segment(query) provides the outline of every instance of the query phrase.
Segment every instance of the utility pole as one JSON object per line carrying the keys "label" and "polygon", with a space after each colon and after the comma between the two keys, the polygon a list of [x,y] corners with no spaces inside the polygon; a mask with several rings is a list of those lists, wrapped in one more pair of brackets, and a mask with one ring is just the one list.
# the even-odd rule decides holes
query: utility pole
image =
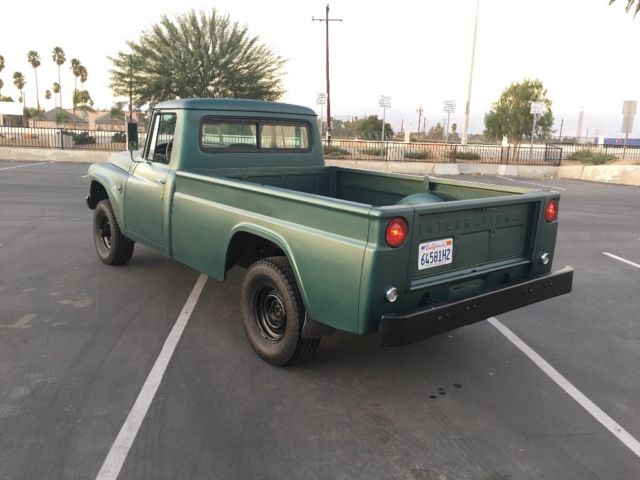
{"label": "utility pole", "polygon": [[327,127],[326,140],[329,145],[331,141],[331,113],[330,90],[330,83],[329,40],[329,22],[334,21],[342,22],[342,19],[329,19],[329,13],[330,7],[327,3],[324,19],[312,17],[312,21],[325,22],[326,58],[326,83],[327,105]]}
{"label": "utility pole", "polygon": [[418,127],[417,136],[421,135],[420,134],[421,121],[423,110],[421,103],[416,111],[418,114],[418,118],[417,129]]}
{"label": "utility pole", "polygon": [[461,139],[461,144],[466,146],[467,141],[470,111],[470,104],[472,89],[473,78],[475,58],[476,43],[479,12],[480,0],[476,0],[476,11],[474,28],[472,50],[470,71],[468,87],[468,93],[467,97],[463,129]]}
{"label": "utility pole", "polygon": [[559,142],[562,143],[562,134],[564,122],[564,119],[561,119],[561,123],[559,133]]}

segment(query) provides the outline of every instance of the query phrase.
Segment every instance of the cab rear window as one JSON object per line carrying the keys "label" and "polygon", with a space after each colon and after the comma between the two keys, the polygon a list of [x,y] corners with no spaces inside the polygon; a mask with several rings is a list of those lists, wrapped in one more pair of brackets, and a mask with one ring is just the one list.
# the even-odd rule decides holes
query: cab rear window
{"label": "cab rear window", "polygon": [[272,151],[283,152],[305,152],[310,150],[310,126],[307,122],[295,121],[284,121],[236,119],[206,119],[202,121],[200,133],[200,144],[203,151],[248,152],[263,151],[268,152]]}

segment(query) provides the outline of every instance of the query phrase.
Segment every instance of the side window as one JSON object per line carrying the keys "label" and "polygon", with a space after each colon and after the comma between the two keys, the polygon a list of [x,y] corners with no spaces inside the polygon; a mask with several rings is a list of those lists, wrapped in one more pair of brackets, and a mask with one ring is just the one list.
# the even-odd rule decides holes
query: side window
{"label": "side window", "polygon": [[204,150],[229,150],[244,151],[257,149],[257,127],[255,123],[245,122],[222,122],[213,120],[204,122],[201,127],[201,145]]}
{"label": "side window", "polygon": [[266,123],[260,125],[260,148],[264,150],[274,149],[281,150],[307,150],[309,147],[309,132],[306,125],[298,124],[278,124]]}
{"label": "side window", "polygon": [[162,113],[154,116],[153,122],[150,133],[151,137],[146,159],[155,162],[167,164],[170,162],[176,123],[176,113]]}

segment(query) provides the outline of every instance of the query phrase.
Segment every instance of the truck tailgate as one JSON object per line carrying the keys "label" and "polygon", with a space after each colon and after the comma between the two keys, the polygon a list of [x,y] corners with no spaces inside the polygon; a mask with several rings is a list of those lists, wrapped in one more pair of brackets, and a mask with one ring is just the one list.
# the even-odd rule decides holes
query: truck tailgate
{"label": "truck tailgate", "polygon": [[412,251],[408,269],[408,289],[413,290],[462,277],[530,262],[531,258],[544,195],[523,195],[518,198],[510,199],[475,201],[470,205],[466,202],[453,202],[438,208],[431,206],[419,206],[414,209],[412,244]]}

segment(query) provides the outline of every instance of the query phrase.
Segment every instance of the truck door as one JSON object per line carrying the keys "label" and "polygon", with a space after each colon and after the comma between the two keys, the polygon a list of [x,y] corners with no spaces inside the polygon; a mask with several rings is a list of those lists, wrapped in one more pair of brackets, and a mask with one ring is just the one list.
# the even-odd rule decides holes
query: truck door
{"label": "truck door", "polygon": [[165,243],[163,232],[163,202],[167,177],[170,169],[170,164],[176,120],[176,113],[156,112],[152,120],[151,127],[148,133],[149,137],[144,148],[141,161],[136,163],[134,171],[127,181],[125,187],[124,214],[125,230],[144,238],[156,246],[163,247]]}

